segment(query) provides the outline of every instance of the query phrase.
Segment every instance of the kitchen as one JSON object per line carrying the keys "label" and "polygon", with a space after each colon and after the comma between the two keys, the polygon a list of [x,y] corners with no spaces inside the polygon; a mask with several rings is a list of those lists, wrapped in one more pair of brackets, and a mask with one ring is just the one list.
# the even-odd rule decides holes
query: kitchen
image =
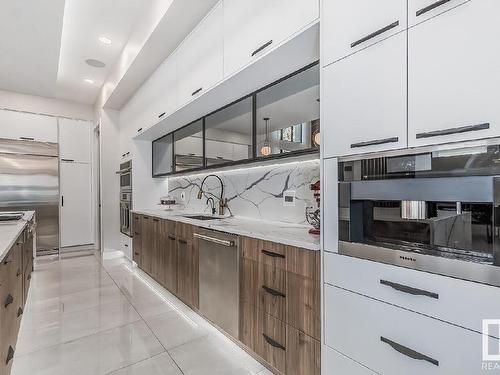
{"label": "kitchen", "polygon": [[500,326],[498,225],[500,132],[496,101],[500,79],[495,42],[500,27],[496,19],[500,5],[494,0],[419,0],[371,2],[367,0],[254,0],[156,0],[147,5],[140,1],[54,0],[49,4],[3,4],[0,79],[0,295],[3,307],[0,311],[0,375],[49,374],[257,374],[261,375],[476,374],[499,371]]}

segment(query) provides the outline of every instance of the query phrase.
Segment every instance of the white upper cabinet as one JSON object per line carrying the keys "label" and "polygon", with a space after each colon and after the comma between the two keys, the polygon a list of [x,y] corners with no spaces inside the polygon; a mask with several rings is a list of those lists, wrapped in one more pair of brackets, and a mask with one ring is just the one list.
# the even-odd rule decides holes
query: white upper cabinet
{"label": "white upper cabinet", "polygon": [[410,27],[416,24],[427,20],[453,8],[461,4],[463,4],[472,0],[408,0],[409,14],[408,21]]}
{"label": "white upper cabinet", "polygon": [[262,55],[319,18],[319,0],[224,0],[224,77],[229,76],[240,70]]}
{"label": "white upper cabinet", "polygon": [[90,163],[92,159],[91,154],[92,156],[91,150],[92,130],[91,123],[86,121],[73,120],[69,119],[59,119],[59,132],[60,154],[61,160],[71,161],[85,163]]}
{"label": "white upper cabinet", "polygon": [[406,67],[407,51],[406,33],[400,33],[356,54],[324,68],[323,77],[322,117],[323,147],[323,157],[331,157],[405,148],[407,133],[407,71]]}
{"label": "white upper cabinet", "polygon": [[324,0],[322,7],[322,64],[326,65],[345,57],[406,29],[407,25],[407,2],[403,0]]}
{"label": "white upper cabinet", "polygon": [[500,112],[498,108],[498,98],[500,98],[500,71],[498,64],[500,54],[497,46],[500,33],[500,23],[497,18],[500,13],[500,2],[496,0],[473,0],[414,27],[409,30],[409,145],[416,146],[453,142],[500,136]]}
{"label": "white upper cabinet", "polygon": [[179,104],[181,107],[193,99],[202,94],[223,79],[223,12],[222,3],[218,3],[207,16],[185,40],[176,52],[178,65],[177,69],[178,75],[177,79],[178,85]]}
{"label": "white upper cabinet", "polygon": [[0,110],[0,138],[9,139],[58,143],[57,119],[54,117],[40,115],[28,113],[5,110]]}

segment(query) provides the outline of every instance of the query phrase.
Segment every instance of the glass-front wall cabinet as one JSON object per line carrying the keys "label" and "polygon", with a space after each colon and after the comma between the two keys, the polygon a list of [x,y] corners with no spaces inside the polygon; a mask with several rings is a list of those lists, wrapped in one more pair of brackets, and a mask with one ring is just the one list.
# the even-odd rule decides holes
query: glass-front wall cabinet
{"label": "glass-front wall cabinet", "polygon": [[263,158],[276,158],[318,152],[320,140],[320,107],[319,64],[315,63],[302,69],[297,72],[207,115],[202,118],[171,133],[153,142],[153,177],[160,177],[175,173],[259,160]]}
{"label": "glass-front wall cabinet", "polygon": [[253,157],[252,150],[252,97],[248,97],[206,117],[205,123],[206,166],[218,165],[238,161],[251,159]]}
{"label": "glass-front wall cabinet", "polygon": [[301,151],[319,147],[320,90],[319,67],[315,65],[256,94],[257,108],[256,115],[257,129],[257,140],[256,149],[258,157]]}

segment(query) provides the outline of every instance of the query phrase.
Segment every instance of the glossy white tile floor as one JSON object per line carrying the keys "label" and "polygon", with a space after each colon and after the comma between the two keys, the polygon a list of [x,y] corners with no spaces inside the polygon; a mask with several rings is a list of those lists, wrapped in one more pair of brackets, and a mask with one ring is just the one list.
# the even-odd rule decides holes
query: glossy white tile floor
{"label": "glossy white tile floor", "polygon": [[254,374],[267,375],[271,373],[184,304],[123,258],[104,260],[102,264],[93,255],[53,261],[38,262],[33,277],[25,313],[22,323],[12,371],[12,375],[90,375],[97,374],[132,375],[250,375]]}

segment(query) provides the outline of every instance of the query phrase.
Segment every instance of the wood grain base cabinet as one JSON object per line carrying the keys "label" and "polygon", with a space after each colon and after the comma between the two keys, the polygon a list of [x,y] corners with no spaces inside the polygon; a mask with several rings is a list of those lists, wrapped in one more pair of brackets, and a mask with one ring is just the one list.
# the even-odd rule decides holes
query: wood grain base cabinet
{"label": "wood grain base cabinet", "polygon": [[178,263],[178,275],[177,296],[184,302],[195,309],[199,309],[199,250],[198,241],[193,238],[194,227],[186,224],[176,223],[176,235]]}
{"label": "wood grain base cabinet", "polygon": [[19,237],[16,242],[2,262],[0,264],[0,375],[9,375],[10,373],[15,352],[18,334],[28,293],[33,265],[33,234],[26,229]]}
{"label": "wood grain base cabinet", "polygon": [[142,268],[142,215],[137,214],[133,214],[133,229],[132,227],[133,238],[132,242],[133,246],[133,261],[137,264],[139,268]]}

